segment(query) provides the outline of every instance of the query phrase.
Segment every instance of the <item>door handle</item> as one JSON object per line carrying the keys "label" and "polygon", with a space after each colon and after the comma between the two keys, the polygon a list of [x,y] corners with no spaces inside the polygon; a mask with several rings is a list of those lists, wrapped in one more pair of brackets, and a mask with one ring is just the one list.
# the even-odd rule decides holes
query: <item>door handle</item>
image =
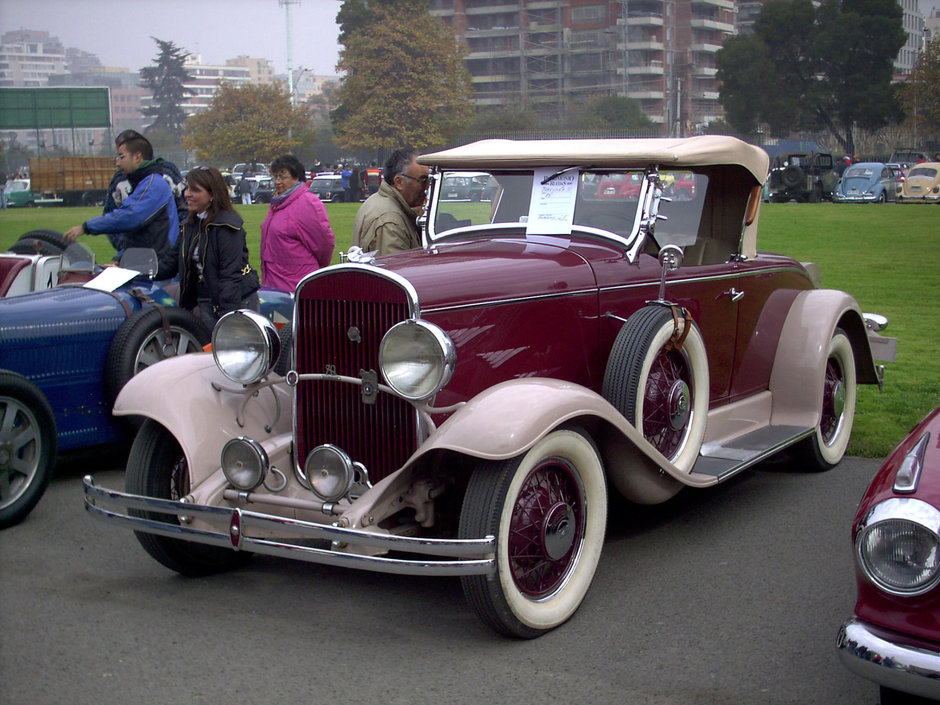
{"label": "door handle", "polygon": [[736,290],[733,286],[729,291],[723,292],[722,296],[729,296],[732,302],[737,302],[743,297],[745,292]]}

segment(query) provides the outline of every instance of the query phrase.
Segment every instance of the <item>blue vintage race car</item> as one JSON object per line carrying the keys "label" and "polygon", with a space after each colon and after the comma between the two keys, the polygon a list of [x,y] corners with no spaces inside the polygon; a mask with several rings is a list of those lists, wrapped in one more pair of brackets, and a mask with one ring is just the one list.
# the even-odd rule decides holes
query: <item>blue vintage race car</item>
{"label": "blue vintage race car", "polygon": [[[154,252],[128,251],[121,268],[96,268],[90,251],[86,262],[70,261],[55,288],[0,299],[0,529],[22,520],[39,500],[50,479],[57,452],[120,441],[129,428],[126,420],[112,418],[111,409],[117,393],[135,373],[168,357],[202,350],[212,335],[203,322],[186,310],[178,308],[166,282],[153,282],[149,273],[156,270]],[[291,294],[271,289],[260,290],[263,314],[276,323],[288,321],[292,310]],[[143,261],[128,261],[143,253]]]}

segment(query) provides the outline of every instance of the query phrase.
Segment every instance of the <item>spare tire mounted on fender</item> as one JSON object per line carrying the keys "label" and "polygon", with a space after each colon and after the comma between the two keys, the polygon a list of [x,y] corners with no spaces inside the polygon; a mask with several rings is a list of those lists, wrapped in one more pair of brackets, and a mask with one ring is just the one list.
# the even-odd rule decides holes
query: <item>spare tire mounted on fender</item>
{"label": "spare tire mounted on fender", "polygon": [[704,435],[709,397],[709,380],[707,356],[701,335],[688,312],[681,308],[651,305],[637,311],[624,323],[613,345],[606,369],[602,395],[674,465],[683,471],[690,472],[698,456]]}

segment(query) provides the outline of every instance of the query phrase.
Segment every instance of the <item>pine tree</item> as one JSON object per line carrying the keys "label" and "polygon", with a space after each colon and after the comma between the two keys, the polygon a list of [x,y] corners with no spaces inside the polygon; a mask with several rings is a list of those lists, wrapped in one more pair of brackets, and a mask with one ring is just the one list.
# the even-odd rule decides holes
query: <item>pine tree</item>
{"label": "pine tree", "polygon": [[184,63],[189,54],[171,42],[151,37],[157,44],[159,52],[154,65],[145,67],[140,71],[141,87],[148,89],[153,97],[151,105],[141,110],[146,118],[152,118],[148,131],[161,130],[177,137],[181,136],[186,115],[182,107],[185,98],[195,92],[183,84],[192,80],[192,76],[184,69]]}

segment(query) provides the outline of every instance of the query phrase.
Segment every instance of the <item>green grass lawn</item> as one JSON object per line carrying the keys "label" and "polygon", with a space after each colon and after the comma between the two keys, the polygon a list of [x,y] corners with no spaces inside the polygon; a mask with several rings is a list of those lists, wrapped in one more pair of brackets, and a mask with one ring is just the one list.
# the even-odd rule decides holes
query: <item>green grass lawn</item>
{"label": "green grass lawn", "polygon": [[[785,203],[762,206],[758,247],[820,264],[824,287],[846,290],[857,299],[863,310],[885,314],[891,321],[885,334],[899,338],[897,362],[888,364],[884,393],[869,385],[860,387],[855,429],[848,453],[871,457],[883,457],[927,411],[940,403],[940,305],[940,207],[929,205],[853,205]],[[47,228],[62,231],[100,213],[98,208],[45,208],[0,211],[0,252],[31,228]],[[339,252],[347,249],[358,204],[326,204],[329,218],[337,239],[333,262],[339,262]],[[249,250],[257,267],[261,227],[268,205],[237,206],[245,221]],[[110,259],[114,252],[104,236],[82,238],[100,260]]]}

